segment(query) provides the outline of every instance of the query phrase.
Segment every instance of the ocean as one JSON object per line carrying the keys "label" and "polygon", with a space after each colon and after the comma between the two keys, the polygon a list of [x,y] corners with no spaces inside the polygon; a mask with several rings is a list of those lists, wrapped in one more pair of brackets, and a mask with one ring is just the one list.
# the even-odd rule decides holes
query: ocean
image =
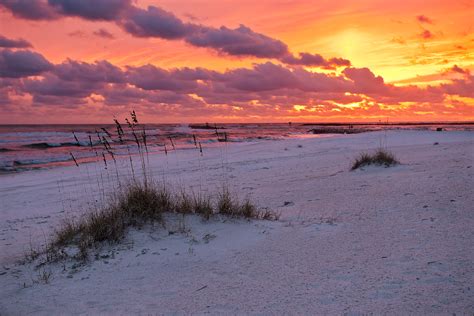
{"label": "ocean", "polygon": [[[104,138],[113,144],[114,155],[118,157],[136,153],[137,149],[133,134],[127,128],[124,136],[119,142],[116,125],[86,125],[0,125],[0,174],[69,165],[94,161],[103,158],[98,152],[102,152]],[[385,129],[412,129],[435,130],[441,127],[444,131],[457,130],[474,130],[474,125],[470,123],[420,123],[398,124],[340,124],[265,123],[261,124],[213,124],[209,125],[177,124],[147,124],[135,126],[136,134],[140,137],[145,133],[150,154],[161,154],[173,149],[177,150],[195,148],[200,143],[202,147],[215,146],[223,142],[249,142],[271,140],[277,140],[287,138],[332,136],[337,134],[358,132]]]}

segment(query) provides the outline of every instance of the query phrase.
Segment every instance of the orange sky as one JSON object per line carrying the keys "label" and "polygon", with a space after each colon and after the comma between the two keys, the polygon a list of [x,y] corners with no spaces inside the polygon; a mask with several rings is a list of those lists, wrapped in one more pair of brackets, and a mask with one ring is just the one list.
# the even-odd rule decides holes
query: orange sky
{"label": "orange sky", "polygon": [[[129,81],[121,87],[109,82],[92,87],[79,98],[64,98],[65,105],[52,97],[37,103],[45,89],[35,88],[48,76],[48,72],[20,78],[5,74],[0,80],[2,115],[0,123],[103,122],[113,115],[121,115],[132,107],[137,107],[151,121],[177,122],[200,121],[373,121],[388,118],[392,121],[419,120],[474,120],[474,98],[472,94],[474,66],[474,32],[473,28],[474,4],[473,0],[429,1],[412,0],[408,1],[319,1],[283,0],[279,1],[179,0],[150,1],[139,0],[130,4],[145,11],[150,4],[172,14],[181,21],[218,29],[221,25],[233,30],[243,24],[254,32],[285,43],[292,54],[302,53],[319,54],[328,59],[335,57],[349,59],[352,68],[368,68],[376,76],[382,76],[386,87],[369,94],[366,89],[348,87],[320,90],[316,88],[287,87],[283,85],[272,86],[263,93],[260,88],[221,92],[220,88],[236,78],[206,81],[205,85],[197,78],[198,88],[184,91],[173,90],[173,101],[155,102],[155,95],[163,92],[162,88],[148,89]],[[125,30],[121,24],[114,21],[100,21],[64,14],[56,19],[33,20],[14,14],[11,8],[0,7],[0,36],[9,39],[23,39],[31,43],[32,47],[26,49],[40,54],[54,66],[69,60],[91,63],[103,59],[125,71],[130,68],[152,64],[158,69],[172,70],[177,67],[203,68],[225,74],[234,69],[255,69],[255,64],[271,63],[292,71],[300,82],[309,74],[323,74],[331,79],[340,78],[359,86],[355,79],[347,77],[342,66],[329,69],[324,67],[286,64],[281,59],[229,54],[210,47],[198,47],[180,39],[168,39],[157,37],[138,37]],[[144,92],[146,96],[118,100],[113,104],[107,100],[104,90],[120,89],[126,87],[135,94]],[[415,95],[429,93],[430,97],[419,99],[406,96],[407,92],[401,88],[415,86],[421,91],[409,91]],[[113,38],[101,37],[93,34],[102,29],[112,34]],[[238,99],[237,94],[256,93],[252,98]],[[186,99],[197,101],[195,106],[184,104]],[[13,53],[26,48],[3,48]],[[299,67],[304,70],[305,75],[299,75]],[[262,76],[273,76],[267,72]]]}

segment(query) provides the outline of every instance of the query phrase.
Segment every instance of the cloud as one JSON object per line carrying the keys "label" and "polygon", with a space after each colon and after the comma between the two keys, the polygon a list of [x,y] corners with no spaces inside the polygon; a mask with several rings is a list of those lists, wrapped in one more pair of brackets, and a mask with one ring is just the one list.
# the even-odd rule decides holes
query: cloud
{"label": "cloud", "polygon": [[300,52],[299,57],[292,56],[294,55],[289,54],[280,60],[287,64],[294,65],[299,65],[321,67],[331,69],[338,67],[342,67],[342,66],[346,67],[351,65],[351,62],[349,60],[341,58],[332,58],[327,60],[319,54],[301,53]]}
{"label": "cloud", "polygon": [[406,44],[406,40],[403,37],[399,36],[395,36],[397,37],[393,37],[390,41],[390,42],[399,44],[404,45]]}
{"label": "cloud", "polygon": [[118,19],[125,11],[131,7],[131,0],[44,0],[0,0],[0,6],[11,12],[15,17],[32,20],[54,20],[66,16],[70,16],[79,17],[88,20],[105,20],[112,21]]}
{"label": "cloud", "polygon": [[72,32],[69,32],[67,35],[71,37],[76,37],[81,38],[86,37],[86,33],[82,31],[78,30]]}
{"label": "cloud", "polygon": [[201,19],[197,17],[192,14],[188,13],[185,13],[184,16],[190,20],[193,21],[198,21]]}
{"label": "cloud", "polygon": [[31,43],[23,39],[9,39],[1,35],[0,36],[0,47],[5,48],[28,48],[32,47]]}
{"label": "cloud", "polygon": [[115,84],[113,85],[108,85],[100,91],[101,95],[105,98],[105,104],[115,106],[127,106],[132,103],[139,105],[146,105],[150,108],[154,108],[158,105],[164,106],[183,107],[190,107],[195,109],[199,106],[204,106],[205,104],[201,101],[192,98],[186,94],[182,94],[171,91],[153,91],[145,90],[124,84]]}
{"label": "cloud", "polygon": [[417,15],[419,16],[416,16],[417,21],[421,23],[432,24],[433,24],[433,23],[432,19],[431,19],[426,16],[422,15]]}
{"label": "cloud", "polygon": [[458,73],[466,75],[469,75],[470,73],[471,72],[467,69],[460,68],[459,66],[455,65],[449,70],[452,72]]}
{"label": "cloud", "polygon": [[186,36],[185,41],[195,46],[212,48],[222,53],[237,56],[245,55],[246,56],[253,56],[261,58],[280,58],[284,56],[288,53],[288,47],[283,42],[253,31],[244,25],[240,25],[238,28],[232,29],[222,26],[218,29],[214,28],[198,26],[189,27],[190,33]]}
{"label": "cloud", "polygon": [[431,31],[425,29],[424,31],[419,34],[419,37],[423,39],[430,39],[434,38],[434,34],[430,32]]}
{"label": "cloud", "polygon": [[93,82],[116,83],[120,83],[125,81],[125,75],[120,68],[113,65],[106,61],[98,61],[92,64],[70,60],[67,61],[55,66],[53,72],[57,77],[65,81],[76,81]]}
{"label": "cloud", "polygon": [[[105,20],[114,22],[127,32],[136,37],[151,37],[172,40],[183,40],[193,46],[213,49],[219,53],[234,56],[250,56],[260,58],[273,58],[295,65],[318,66],[329,68],[340,66],[349,66],[350,62],[346,59],[336,58],[326,60],[317,54],[302,53],[297,57],[292,56],[286,44],[279,40],[254,31],[245,25],[241,25],[234,29],[223,26],[218,28],[184,22],[172,13],[155,6],[149,6],[145,9],[132,5],[132,0],[30,0],[0,0],[0,5],[12,12],[15,16],[26,19],[56,19],[62,16],[74,16],[89,20]],[[101,28],[93,34],[106,38],[113,38],[112,34]],[[84,36],[79,32],[72,32],[70,36]]]}
{"label": "cloud", "polygon": [[50,6],[46,0],[0,0],[0,6],[6,9],[12,13],[15,17],[32,20],[52,20],[57,19],[61,17],[54,8]]}
{"label": "cloud", "polygon": [[328,61],[330,65],[334,66],[338,66],[342,67],[351,66],[351,62],[349,60],[342,58],[330,58]]}
{"label": "cloud", "polygon": [[113,39],[115,38],[113,34],[106,30],[106,29],[101,28],[96,31],[93,32],[93,34],[99,37],[101,37],[107,39]]}
{"label": "cloud", "polygon": [[52,69],[53,65],[40,54],[26,50],[21,50],[13,51],[8,49],[0,50],[0,77],[17,78],[38,75]]}
{"label": "cloud", "polygon": [[343,72],[343,74],[354,82],[354,92],[359,93],[380,93],[385,92],[387,88],[382,77],[378,76],[375,76],[375,74],[367,68],[346,68]]}
{"label": "cloud", "polygon": [[463,79],[458,79],[452,80],[452,83],[448,84],[442,84],[440,87],[443,93],[449,94],[452,95],[458,95],[462,97],[465,97],[474,98],[474,76],[470,75],[465,75],[467,76]]}
{"label": "cloud", "polygon": [[167,39],[179,39],[184,38],[189,31],[189,25],[185,24],[173,14],[155,6],[150,6],[145,10],[140,8],[134,7],[128,11],[126,17],[119,21],[119,25],[123,27],[126,32],[138,37],[157,37]]}
{"label": "cloud", "polygon": [[292,71],[282,66],[267,62],[267,63],[255,65],[252,69],[247,69],[243,68],[232,70],[222,74],[218,77],[218,81],[225,83],[229,87],[240,90],[247,91],[255,91],[253,92],[293,88],[296,88],[301,85],[297,78]]}
{"label": "cloud", "polygon": [[[106,61],[90,63],[68,60],[54,66],[38,54],[28,51],[3,50],[0,56],[0,75],[5,78],[0,80],[0,90],[5,94],[30,96],[22,99],[42,107],[74,107],[95,103],[106,106],[132,106],[142,112],[166,115],[193,117],[197,115],[223,115],[271,117],[281,115],[295,115],[294,104],[306,107],[298,112],[301,116],[310,115],[332,116],[336,113],[343,116],[364,115],[368,116],[397,115],[411,111],[427,111],[459,114],[460,109],[467,109],[466,104],[449,96],[474,97],[474,78],[465,69],[455,66],[451,71],[465,74],[462,79],[452,79],[450,83],[422,88],[415,86],[397,86],[385,83],[383,78],[367,68],[346,67],[340,74],[309,71],[303,67],[278,64],[270,62],[255,64],[249,68],[239,68],[220,72],[201,68],[183,68],[165,69],[150,65],[122,69]],[[45,67],[30,67],[19,72],[17,65],[33,64],[29,59],[42,61]],[[10,55],[17,57],[23,54],[29,58],[23,57],[22,63],[11,63]],[[9,104],[16,102],[9,96]],[[412,103],[408,107],[404,102]]]}
{"label": "cloud", "polygon": [[33,98],[33,104],[40,104],[46,106],[74,107],[78,105],[84,104],[88,101],[85,99],[89,97],[94,93],[104,88],[105,84],[100,82],[90,81],[80,81],[64,80],[53,74],[47,73],[41,78],[27,79],[23,81],[24,92],[31,94]]}
{"label": "cloud", "polygon": [[59,13],[66,16],[74,16],[83,18],[89,20],[108,20],[110,21],[115,20],[124,12],[131,7],[131,0],[56,0],[48,0],[48,4]]}
{"label": "cloud", "polygon": [[127,72],[127,76],[128,82],[144,90],[164,90],[173,91],[190,92],[198,86],[197,82],[194,80],[189,80],[177,77],[175,72],[166,70],[150,65],[138,67],[134,68],[130,67]]}
{"label": "cloud", "polygon": [[138,37],[156,37],[171,40],[184,40],[193,46],[211,48],[221,53],[237,56],[253,56],[263,58],[279,58],[287,54],[288,48],[283,42],[255,32],[246,26],[242,25],[235,29],[231,29],[224,26],[217,28],[210,27],[189,23],[185,23],[173,14],[160,8],[153,6],[149,6],[146,10],[134,7],[128,11],[125,17],[118,21],[119,25],[126,31],[131,34]]}

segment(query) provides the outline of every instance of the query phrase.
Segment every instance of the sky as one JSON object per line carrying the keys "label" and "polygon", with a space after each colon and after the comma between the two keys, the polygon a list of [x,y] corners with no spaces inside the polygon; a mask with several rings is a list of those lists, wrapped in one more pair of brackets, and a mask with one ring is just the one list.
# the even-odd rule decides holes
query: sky
{"label": "sky", "polygon": [[124,116],[134,109],[145,122],[166,123],[210,122],[289,122],[468,121],[474,118],[474,0],[412,0],[408,1],[354,0],[245,0],[239,1],[217,0],[0,0],[0,124],[45,123],[105,123]]}

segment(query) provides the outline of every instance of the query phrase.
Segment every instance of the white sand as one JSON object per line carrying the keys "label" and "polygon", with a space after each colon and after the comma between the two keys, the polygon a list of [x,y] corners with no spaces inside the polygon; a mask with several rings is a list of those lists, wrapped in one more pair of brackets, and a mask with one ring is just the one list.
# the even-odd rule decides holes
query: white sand
{"label": "white sand", "polygon": [[[206,223],[195,217],[185,218],[186,234],[167,235],[162,228],[132,231],[123,244],[104,248],[99,259],[76,269],[67,261],[65,268],[55,265],[44,268],[53,273],[49,284],[37,284],[38,272],[33,266],[14,263],[29,247],[30,242],[35,245],[43,243],[64,216],[79,214],[88,206],[83,203],[92,196],[90,184],[95,165],[62,168],[28,172],[0,177],[0,314],[157,314],[363,314],[472,314],[474,310],[474,132],[391,131],[321,138],[314,138],[241,144],[205,150],[203,159],[194,151],[183,151],[165,156],[153,156],[151,163],[156,176],[160,179],[163,165],[167,167],[166,178],[177,184],[184,183],[215,192],[225,178],[243,198],[248,193],[258,204],[282,212],[280,222],[230,220],[225,222],[216,219]],[[349,171],[352,160],[360,151],[377,148],[384,139],[403,164],[392,168],[372,167],[353,172]],[[169,225],[178,225],[177,221],[169,220]]]}

